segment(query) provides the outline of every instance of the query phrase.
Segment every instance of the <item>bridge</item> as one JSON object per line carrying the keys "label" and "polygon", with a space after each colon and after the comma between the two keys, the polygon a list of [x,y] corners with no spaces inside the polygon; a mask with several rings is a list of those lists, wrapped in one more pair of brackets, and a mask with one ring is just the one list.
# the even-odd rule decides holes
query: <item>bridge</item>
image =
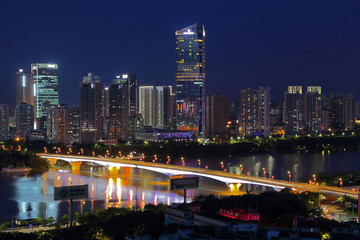
{"label": "bridge", "polygon": [[51,164],[55,164],[57,160],[62,160],[71,164],[73,170],[80,170],[80,166],[82,162],[87,162],[97,164],[106,167],[108,170],[110,175],[114,175],[118,174],[120,167],[127,167],[143,169],[164,174],[168,176],[177,175],[192,175],[214,179],[225,183],[229,188],[233,188],[237,184],[252,184],[275,188],[289,188],[295,191],[307,191],[340,196],[347,195],[358,199],[358,194],[357,192],[342,188],[329,186],[324,186],[281,180],[267,178],[263,177],[238,174],[215,170],[193,167],[150,162],[113,158],[103,158],[87,156],[50,154],[38,154],[38,156],[48,159]]}

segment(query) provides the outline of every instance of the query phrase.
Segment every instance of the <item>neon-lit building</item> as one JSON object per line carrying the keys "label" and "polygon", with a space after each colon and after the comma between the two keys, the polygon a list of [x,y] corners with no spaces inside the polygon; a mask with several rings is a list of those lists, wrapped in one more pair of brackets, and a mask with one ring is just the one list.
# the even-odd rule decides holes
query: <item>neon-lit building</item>
{"label": "neon-lit building", "polygon": [[198,135],[203,135],[204,131],[205,91],[205,30],[203,25],[195,24],[175,32],[176,38],[176,87],[177,129],[183,131],[190,131]]}
{"label": "neon-lit building", "polygon": [[256,211],[253,209],[220,209],[218,213],[219,214],[223,216],[228,217],[245,221],[259,221],[260,219],[260,214]]}
{"label": "neon-lit building", "polygon": [[59,102],[58,79],[58,64],[36,63],[31,64],[31,69],[33,76],[34,81],[35,111],[35,116],[37,123],[35,128],[46,131],[44,123],[46,120],[47,110],[58,106]]}

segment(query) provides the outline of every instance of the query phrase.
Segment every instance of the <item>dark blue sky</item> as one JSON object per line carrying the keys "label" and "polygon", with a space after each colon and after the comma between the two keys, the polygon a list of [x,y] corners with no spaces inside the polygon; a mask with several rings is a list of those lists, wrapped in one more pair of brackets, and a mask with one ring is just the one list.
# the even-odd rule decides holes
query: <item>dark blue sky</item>
{"label": "dark blue sky", "polygon": [[231,101],[236,99],[240,89],[248,87],[270,86],[272,90],[272,99],[281,100],[287,85],[322,85],[325,92],[340,90],[354,93],[357,98],[360,94],[358,83],[360,79],[360,1],[355,0],[333,1],[304,0],[278,1],[273,0],[197,1],[137,1],[51,0],[0,0],[0,103],[15,103],[15,73],[18,68],[30,68],[31,62],[51,62],[59,64],[60,102],[71,106],[79,104],[79,83],[83,75],[93,72],[101,77],[102,83],[109,83],[114,73],[137,72],[139,85],[166,85],[175,83],[175,30],[183,28],[196,22],[204,24],[206,31],[206,64],[207,78],[206,86],[207,94],[218,92],[229,95]]}

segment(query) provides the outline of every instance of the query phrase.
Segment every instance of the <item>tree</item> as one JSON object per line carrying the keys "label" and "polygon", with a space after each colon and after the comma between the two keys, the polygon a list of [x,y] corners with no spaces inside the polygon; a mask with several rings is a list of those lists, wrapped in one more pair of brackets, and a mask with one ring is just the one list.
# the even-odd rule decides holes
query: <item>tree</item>
{"label": "tree", "polygon": [[5,222],[3,222],[0,226],[0,231],[2,231],[6,230],[10,227],[11,223],[7,221]]}
{"label": "tree", "polygon": [[34,219],[33,222],[34,225],[41,225],[43,221],[44,220],[40,217],[38,217]]}

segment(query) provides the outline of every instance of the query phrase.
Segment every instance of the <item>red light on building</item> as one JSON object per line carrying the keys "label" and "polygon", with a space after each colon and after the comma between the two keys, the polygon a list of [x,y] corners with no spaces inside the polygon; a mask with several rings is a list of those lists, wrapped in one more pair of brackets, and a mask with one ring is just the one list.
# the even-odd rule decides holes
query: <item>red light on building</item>
{"label": "red light on building", "polygon": [[259,213],[252,209],[231,209],[227,210],[223,209],[220,209],[218,213],[219,214],[223,216],[235,219],[237,219],[245,221],[251,221],[256,220],[254,221],[259,221],[260,217]]}

